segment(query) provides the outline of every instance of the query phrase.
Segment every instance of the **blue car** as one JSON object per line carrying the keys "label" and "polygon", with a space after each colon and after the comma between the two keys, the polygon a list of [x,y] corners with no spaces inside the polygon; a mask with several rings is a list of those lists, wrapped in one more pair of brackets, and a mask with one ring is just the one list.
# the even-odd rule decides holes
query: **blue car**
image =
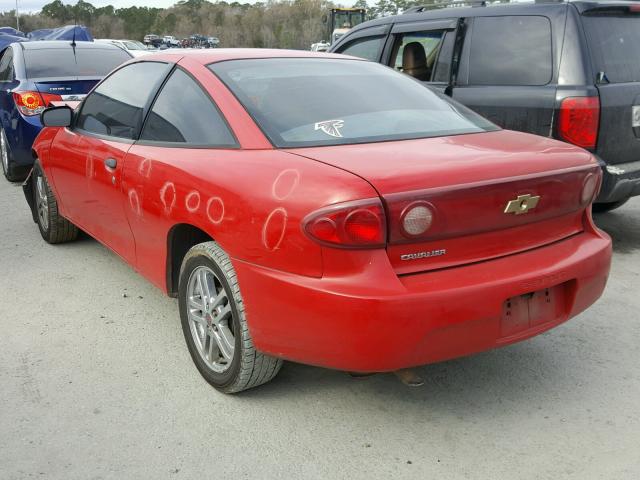
{"label": "blue car", "polygon": [[0,52],[0,154],[4,175],[10,181],[19,181],[25,178],[33,164],[31,149],[34,140],[42,127],[39,114],[53,101],[68,100],[80,100],[92,89],[95,84],[114,68],[132,57],[127,52],[113,45],[89,42],[49,41],[14,42]]}

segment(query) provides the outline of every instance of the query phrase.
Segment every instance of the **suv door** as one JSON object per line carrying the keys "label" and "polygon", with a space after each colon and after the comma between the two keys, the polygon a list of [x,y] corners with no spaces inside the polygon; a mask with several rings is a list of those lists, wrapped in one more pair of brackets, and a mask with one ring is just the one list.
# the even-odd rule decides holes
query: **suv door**
{"label": "suv door", "polygon": [[406,73],[425,84],[444,91],[449,87],[453,54],[458,20],[454,19],[441,19],[428,21],[401,23],[396,24],[392,27],[390,40],[387,44],[383,57],[383,63],[400,72]]}
{"label": "suv door", "polygon": [[[581,18],[592,59],[593,71],[593,79],[598,79],[596,86],[600,97],[601,112],[596,152],[609,165],[629,164],[633,162],[640,162],[640,5],[636,6],[608,4],[604,5],[594,5],[582,12]],[[624,171],[639,170],[640,163],[633,165],[626,165],[619,169]]]}
{"label": "suv door", "polygon": [[552,23],[549,18],[539,15],[517,16],[480,16],[468,19],[468,23],[456,85],[453,89],[453,97],[501,127],[551,137],[556,90],[554,60],[556,47],[552,37]]}
{"label": "suv door", "polygon": [[135,259],[134,241],[124,210],[125,198],[121,187],[123,170],[129,149],[139,134],[144,117],[155,92],[171,67],[168,63],[154,62],[140,62],[127,65],[113,73],[93,90],[82,103],[75,119],[75,125],[70,129],[61,129],[52,146],[48,170],[51,174],[66,216],[81,228],[109,247],[131,264]]}

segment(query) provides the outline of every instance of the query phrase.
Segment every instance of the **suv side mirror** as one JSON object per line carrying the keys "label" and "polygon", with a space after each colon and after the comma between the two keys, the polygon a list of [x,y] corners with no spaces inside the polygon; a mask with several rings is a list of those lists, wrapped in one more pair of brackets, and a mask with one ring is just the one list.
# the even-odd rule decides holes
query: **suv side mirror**
{"label": "suv side mirror", "polygon": [[72,122],[73,111],[70,107],[65,105],[66,106],[58,106],[45,109],[41,114],[40,118],[43,125],[47,127],[69,127]]}

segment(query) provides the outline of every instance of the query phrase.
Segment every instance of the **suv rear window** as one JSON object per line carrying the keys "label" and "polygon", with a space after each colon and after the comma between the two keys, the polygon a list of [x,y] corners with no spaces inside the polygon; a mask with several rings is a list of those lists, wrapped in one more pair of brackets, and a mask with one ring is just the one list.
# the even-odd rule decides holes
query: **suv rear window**
{"label": "suv rear window", "polygon": [[273,59],[232,60],[213,64],[209,67],[232,91],[276,147],[335,145],[453,135],[498,130],[496,126],[465,107],[425,87],[417,81],[376,63],[354,60],[296,58],[292,59],[277,58]]}
{"label": "suv rear window", "polygon": [[589,40],[589,46],[593,57],[595,72],[604,72],[609,83],[640,82],[640,14],[625,14],[624,10],[611,9],[601,10],[583,15],[583,24]]}
{"label": "suv rear window", "polygon": [[103,77],[113,69],[131,58],[129,54],[120,49],[90,49],[76,48],[75,54],[69,45],[68,48],[24,49],[24,55],[27,77],[31,78],[60,77],[70,78],[79,77]]}

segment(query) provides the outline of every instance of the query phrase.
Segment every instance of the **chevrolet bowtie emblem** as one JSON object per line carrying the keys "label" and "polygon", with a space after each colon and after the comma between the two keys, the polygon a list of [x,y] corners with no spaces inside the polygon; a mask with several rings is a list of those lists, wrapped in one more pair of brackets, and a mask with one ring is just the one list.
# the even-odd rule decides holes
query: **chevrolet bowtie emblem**
{"label": "chevrolet bowtie emblem", "polygon": [[532,196],[529,194],[524,195],[520,195],[514,200],[510,200],[507,204],[503,213],[507,214],[511,213],[517,215],[528,213],[528,212],[536,207],[540,199],[540,196]]}

